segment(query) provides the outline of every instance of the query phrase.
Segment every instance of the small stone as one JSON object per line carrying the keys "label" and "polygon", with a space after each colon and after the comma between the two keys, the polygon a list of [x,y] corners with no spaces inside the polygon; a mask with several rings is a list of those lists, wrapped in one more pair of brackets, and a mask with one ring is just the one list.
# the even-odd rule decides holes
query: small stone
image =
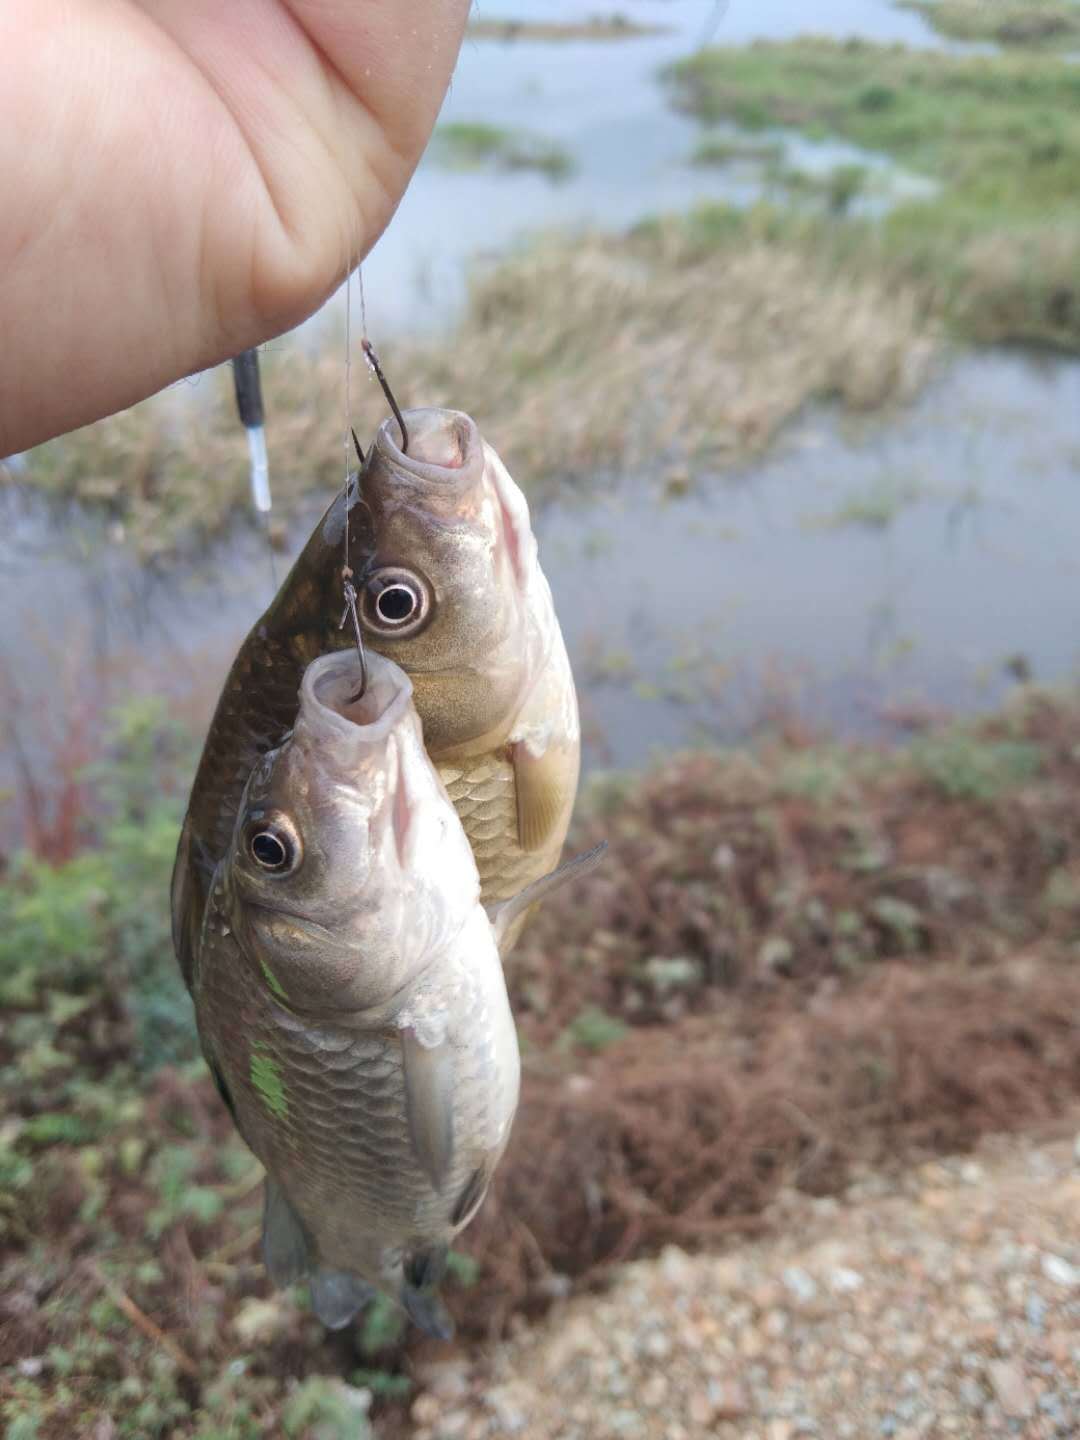
{"label": "small stone", "polygon": [[646,1336],[641,1346],[644,1353],[650,1358],[660,1360],[667,1358],[671,1352],[671,1343],[668,1337],[661,1331],[653,1331]]}
{"label": "small stone", "polygon": [[764,1353],[765,1345],[764,1339],[757,1329],[746,1329],[739,1335],[738,1348],[741,1355],[748,1359],[755,1359]]}
{"label": "small stone", "polygon": [[457,1440],[457,1437],[463,1436],[468,1428],[470,1417],[467,1411],[458,1410],[445,1415],[440,1421],[437,1433],[441,1440]]}
{"label": "small stone", "polygon": [[795,1299],[802,1303],[809,1303],[817,1296],[817,1286],[814,1280],[805,1270],[798,1267],[789,1267],[781,1274],[785,1286]]}
{"label": "small stone", "polygon": [[285,1307],[277,1299],[261,1299],[253,1297],[244,1301],[238,1308],[232,1320],[232,1328],[242,1343],[249,1345],[262,1344],[272,1340],[281,1332],[286,1323]]}
{"label": "small stone", "polygon": [[719,1420],[734,1420],[746,1416],[750,1411],[749,1399],[743,1386],[736,1380],[710,1381],[708,1391],[715,1418]]}
{"label": "small stone", "polygon": [[431,1425],[438,1419],[441,1409],[439,1402],[434,1396],[427,1394],[422,1394],[415,1399],[410,1411],[411,1417],[417,1425]]}
{"label": "small stone", "polygon": [[1066,1287],[1070,1287],[1080,1284],[1080,1270],[1063,1258],[1052,1253],[1047,1252],[1042,1255],[1041,1266],[1044,1275],[1054,1283]]}
{"label": "small stone", "polygon": [[417,1366],[414,1373],[417,1385],[444,1401],[460,1400],[467,1394],[468,1384],[465,1366],[460,1362],[432,1362]]}
{"label": "small stone", "polygon": [[989,1376],[997,1401],[1006,1415],[1012,1418],[1022,1418],[1031,1412],[1032,1406],[1032,1397],[1023,1374],[1017,1366],[1007,1361],[993,1361],[987,1367]]}
{"label": "small stone", "polygon": [[35,1378],[43,1372],[45,1362],[42,1357],[35,1356],[21,1359],[18,1363],[18,1371],[21,1376],[31,1379]]}
{"label": "small stone", "polygon": [[838,1295],[851,1293],[861,1288],[864,1282],[863,1277],[858,1271],[847,1267],[837,1267],[831,1272],[829,1280],[831,1289]]}
{"label": "small stone", "polygon": [[486,1403],[495,1415],[502,1432],[512,1435],[525,1428],[529,1413],[536,1409],[538,1397],[532,1387],[520,1381],[512,1381],[487,1392]]}
{"label": "small stone", "polygon": [[973,1413],[981,1413],[986,1404],[986,1397],[981,1384],[973,1376],[966,1375],[960,1379],[959,1388],[959,1395],[964,1408]]}
{"label": "small stone", "polygon": [[643,1405],[650,1409],[655,1409],[662,1405],[667,1396],[669,1387],[665,1376],[661,1374],[654,1374],[648,1378],[641,1390],[641,1400]]}
{"label": "small stone", "polygon": [[693,1280],[696,1269],[694,1262],[688,1254],[676,1246],[668,1246],[661,1252],[659,1264],[661,1272],[665,1280],[681,1288],[689,1285]]}
{"label": "small stone", "polygon": [[1040,1331],[1044,1328],[1046,1313],[1046,1302],[1038,1295],[1033,1293],[1028,1297],[1025,1307],[1025,1312],[1028,1324],[1033,1328]]}
{"label": "small stone", "polygon": [[794,1433],[794,1427],[788,1420],[777,1418],[770,1421],[766,1431],[767,1440],[792,1440]]}
{"label": "small stone", "polygon": [[707,1394],[696,1390],[690,1396],[687,1403],[687,1418],[693,1426],[700,1428],[709,1424],[713,1417],[713,1406]]}
{"label": "small stone", "polygon": [[968,1161],[960,1166],[959,1175],[963,1183],[967,1185],[978,1185],[985,1179],[985,1171],[981,1165],[973,1161]]}

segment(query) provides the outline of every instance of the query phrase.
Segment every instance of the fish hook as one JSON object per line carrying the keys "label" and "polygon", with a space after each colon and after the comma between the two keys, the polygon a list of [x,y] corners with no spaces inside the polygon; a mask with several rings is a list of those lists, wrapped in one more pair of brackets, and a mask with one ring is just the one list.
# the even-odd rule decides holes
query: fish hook
{"label": "fish hook", "polygon": [[376,377],[387,401],[399,426],[401,434],[401,449],[403,453],[408,453],[408,434],[402,414],[381,367],[377,354],[370,340],[365,336],[360,344],[369,365]]}
{"label": "fish hook", "polygon": [[350,704],[362,698],[366,692],[368,680],[368,672],[362,632],[357,609],[357,592],[351,581],[352,571],[346,567],[343,572],[343,589],[345,605],[338,628],[343,629],[347,620],[351,619],[356,648],[361,668],[361,676],[359,689],[350,699]]}

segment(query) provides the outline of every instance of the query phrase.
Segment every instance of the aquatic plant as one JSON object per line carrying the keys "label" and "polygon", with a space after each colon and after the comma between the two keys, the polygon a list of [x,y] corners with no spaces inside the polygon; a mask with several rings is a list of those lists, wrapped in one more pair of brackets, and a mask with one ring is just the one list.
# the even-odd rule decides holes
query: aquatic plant
{"label": "aquatic plant", "polygon": [[526,132],[478,122],[447,122],[437,127],[429,152],[435,162],[452,169],[470,170],[488,166],[501,170],[537,170],[554,180],[566,178],[574,169],[574,159],[567,149],[551,139]]}

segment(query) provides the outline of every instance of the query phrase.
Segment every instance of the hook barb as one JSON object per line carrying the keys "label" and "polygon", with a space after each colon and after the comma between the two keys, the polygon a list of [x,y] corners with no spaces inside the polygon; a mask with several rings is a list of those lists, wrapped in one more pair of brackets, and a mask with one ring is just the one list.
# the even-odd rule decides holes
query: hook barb
{"label": "hook barb", "polygon": [[376,352],[370,340],[365,336],[360,344],[369,365],[376,377],[401,431],[401,451],[408,454],[408,434],[403,416],[383,371]]}

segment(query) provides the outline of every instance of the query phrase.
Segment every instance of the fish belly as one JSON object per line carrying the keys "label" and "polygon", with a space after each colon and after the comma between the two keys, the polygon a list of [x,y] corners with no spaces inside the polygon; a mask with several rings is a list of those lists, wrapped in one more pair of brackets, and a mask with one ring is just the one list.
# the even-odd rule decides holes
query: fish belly
{"label": "fish belly", "polygon": [[483,998],[464,1016],[473,1043],[456,1050],[453,1159],[438,1191],[417,1157],[406,1108],[403,1053],[399,1033],[392,1028],[368,1031],[335,1026],[315,1027],[284,1009],[247,965],[219,964],[202,971],[197,989],[197,1012],[206,1047],[226,1080],[241,1133],[269,1172],[277,1179],[314,1242],[315,1258],[321,1267],[343,1270],[388,1288],[404,1254],[451,1239],[456,1202],[487,1155],[491,1077],[495,1063]]}

